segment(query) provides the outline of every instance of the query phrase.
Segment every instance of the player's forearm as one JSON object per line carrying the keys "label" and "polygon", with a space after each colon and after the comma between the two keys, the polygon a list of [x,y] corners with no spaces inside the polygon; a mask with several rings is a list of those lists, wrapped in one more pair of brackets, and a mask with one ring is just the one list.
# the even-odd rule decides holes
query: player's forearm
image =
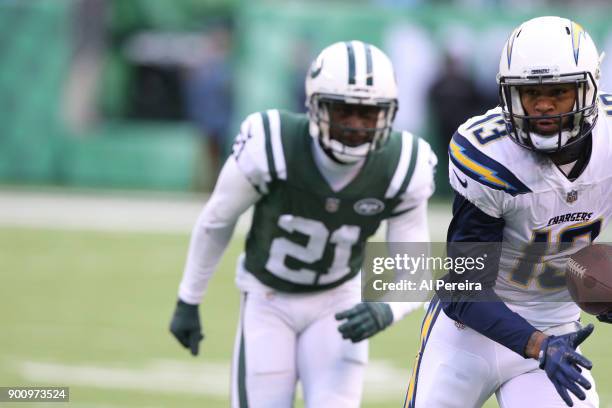
{"label": "player's forearm", "polygon": [[[395,217],[390,218],[387,223],[387,243],[412,242],[418,242],[427,243],[430,239],[427,214],[427,200],[425,200],[413,209]],[[423,302],[389,302],[388,304],[391,308],[393,315],[393,323],[397,322],[415,310],[422,306]],[[388,246],[389,253],[391,256],[395,246]],[[429,278],[430,274],[422,278],[424,279]]]}
{"label": "player's forearm", "polygon": [[444,302],[444,311],[451,318],[462,323],[489,338],[514,351],[524,357],[532,357],[533,348],[541,343],[536,337],[530,345],[530,339],[538,330],[522,317],[508,308],[502,300],[492,301],[495,295],[492,289],[485,289],[481,295],[487,301],[478,301],[457,299],[451,302]]}
{"label": "player's forearm", "polygon": [[480,283],[484,289],[475,291],[438,293],[444,304],[444,311],[451,318],[462,323],[523,356],[527,358],[527,346],[531,337],[538,330],[511,309],[497,296],[493,289],[497,279],[501,245],[495,243],[502,243],[505,221],[485,213],[457,192],[453,205],[453,219],[449,227],[447,252],[449,257],[464,257],[477,258],[485,253],[489,255],[482,270],[474,269],[466,271],[462,274],[451,272],[447,278],[451,281],[467,281]]}
{"label": "player's forearm", "polygon": [[193,232],[187,259],[182,279],[179,288],[179,298],[190,304],[199,304],[206,290],[208,283],[214,272],[231,238],[235,224],[223,226],[212,227],[204,222],[198,224]]}
{"label": "player's forearm", "polygon": [[259,199],[259,195],[238,168],[234,159],[230,157],[224,166],[212,194],[199,217],[193,230],[183,277],[179,289],[179,298],[187,303],[196,304],[200,302],[210,280],[231,238],[236,223],[241,214],[245,211]]}

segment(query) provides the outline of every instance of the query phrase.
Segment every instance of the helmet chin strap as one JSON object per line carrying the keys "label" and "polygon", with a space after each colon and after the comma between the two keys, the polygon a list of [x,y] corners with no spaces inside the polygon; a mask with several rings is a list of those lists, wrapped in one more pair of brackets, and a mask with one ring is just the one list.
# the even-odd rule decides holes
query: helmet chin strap
{"label": "helmet chin strap", "polygon": [[356,162],[351,162],[343,161],[337,158],[334,153],[330,148],[325,146],[320,138],[318,138],[318,143],[319,145],[327,156],[334,162],[341,165],[350,165],[355,164],[358,160],[354,161]]}
{"label": "helmet chin strap", "polygon": [[551,135],[543,135],[534,131],[528,131],[527,136],[532,146],[537,150],[545,153],[548,152],[558,151],[559,138],[561,138],[561,150],[565,145],[571,138],[569,131],[563,130],[559,136],[559,133]]}

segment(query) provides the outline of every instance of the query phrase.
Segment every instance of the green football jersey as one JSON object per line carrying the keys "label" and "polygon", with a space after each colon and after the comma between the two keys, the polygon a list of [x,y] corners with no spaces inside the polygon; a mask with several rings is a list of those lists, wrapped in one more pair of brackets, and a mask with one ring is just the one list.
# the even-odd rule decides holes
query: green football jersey
{"label": "green football jersey", "polygon": [[309,122],[306,115],[271,110],[266,112],[251,115],[245,122],[234,146],[234,156],[245,174],[262,194],[262,198],[256,203],[251,226],[246,242],[244,267],[264,284],[281,291],[290,292],[307,292],[332,288],[354,277],[361,268],[366,240],[375,233],[382,220],[406,210],[397,210],[402,196],[410,184],[414,173],[420,144],[418,138],[406,132],[392,132],[384,147],[370,154],[357,176],[341,190],[333,191],[315,163],[312,150],[315,140],[309,134]]}

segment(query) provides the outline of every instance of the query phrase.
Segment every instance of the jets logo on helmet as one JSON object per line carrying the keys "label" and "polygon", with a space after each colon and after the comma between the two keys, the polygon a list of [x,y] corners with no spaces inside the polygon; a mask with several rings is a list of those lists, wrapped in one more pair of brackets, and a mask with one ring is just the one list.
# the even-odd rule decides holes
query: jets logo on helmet
{"label": "jets logo on helmet", "polygon": [[316,78],[320,74],[323,67],[323,59],[316,59],[313,63],[310,70],[310,76],[312,79]]}
{"label": "jets logo on helmet", "polygon": [[[597,50],[588,33],[578,24],[564,18],[556,17],[539,17],[526,22],[513,31],[505,46],[500,60],[498,78],[500,102],[508,133],[516,143],[529,149],[544,152],[554,152],[576,143],[588,136],[597,121],[597,89],[599,77],[599,58]],[[551,115],[531,116],[526,112],[521,100],[520,89],[525,86],[555,85],[557,84],[573,84],[576,95],[573,109],[568,112]],[[553,121],[558,124],[558,130],[552,134],[543,134],[536,132],[531,123],[538,120]]]}
{"label": "jets logo on helmet", "polygon": [[[306,78],[306,101],[310,122],[310,133],[322,146],[329,153],[340,162],[349,163],[363,159],[372,152],[382,147],[388,139],[397,108],[397,88],[394,71],[390,60],[381,50],[374,46],[360,41],[348,41],[333,44],[322,51],[313,62]],[[357,129],[334,123],[331,110],[342,105],[360,106],[366,109],[372,108],[375,115],[375,123],[370,127]],[[352,132],[367,133],[355,143],[341,136]]]}

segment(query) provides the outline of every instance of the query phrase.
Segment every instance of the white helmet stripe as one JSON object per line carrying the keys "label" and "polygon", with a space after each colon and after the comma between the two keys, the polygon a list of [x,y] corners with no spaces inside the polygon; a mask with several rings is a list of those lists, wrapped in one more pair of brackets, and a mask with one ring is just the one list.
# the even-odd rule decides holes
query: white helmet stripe
{"label": "white helmet stripe", "polygon": [[352,41],[354,53],[355,65],[355,74],[356,78],[355,82],[365,86],[372,85],[373,81],[372,74],[373,64],[371,47],[367,44],[361,41]]}
{"label": "white helmet stripe", "polygon": [[356,78],[356,83],[360,85],[365,85],[366,61],[366,55],[365,44],[360,41],[352,41],[354,49],[355,58],[356,66],[355,72]]}

